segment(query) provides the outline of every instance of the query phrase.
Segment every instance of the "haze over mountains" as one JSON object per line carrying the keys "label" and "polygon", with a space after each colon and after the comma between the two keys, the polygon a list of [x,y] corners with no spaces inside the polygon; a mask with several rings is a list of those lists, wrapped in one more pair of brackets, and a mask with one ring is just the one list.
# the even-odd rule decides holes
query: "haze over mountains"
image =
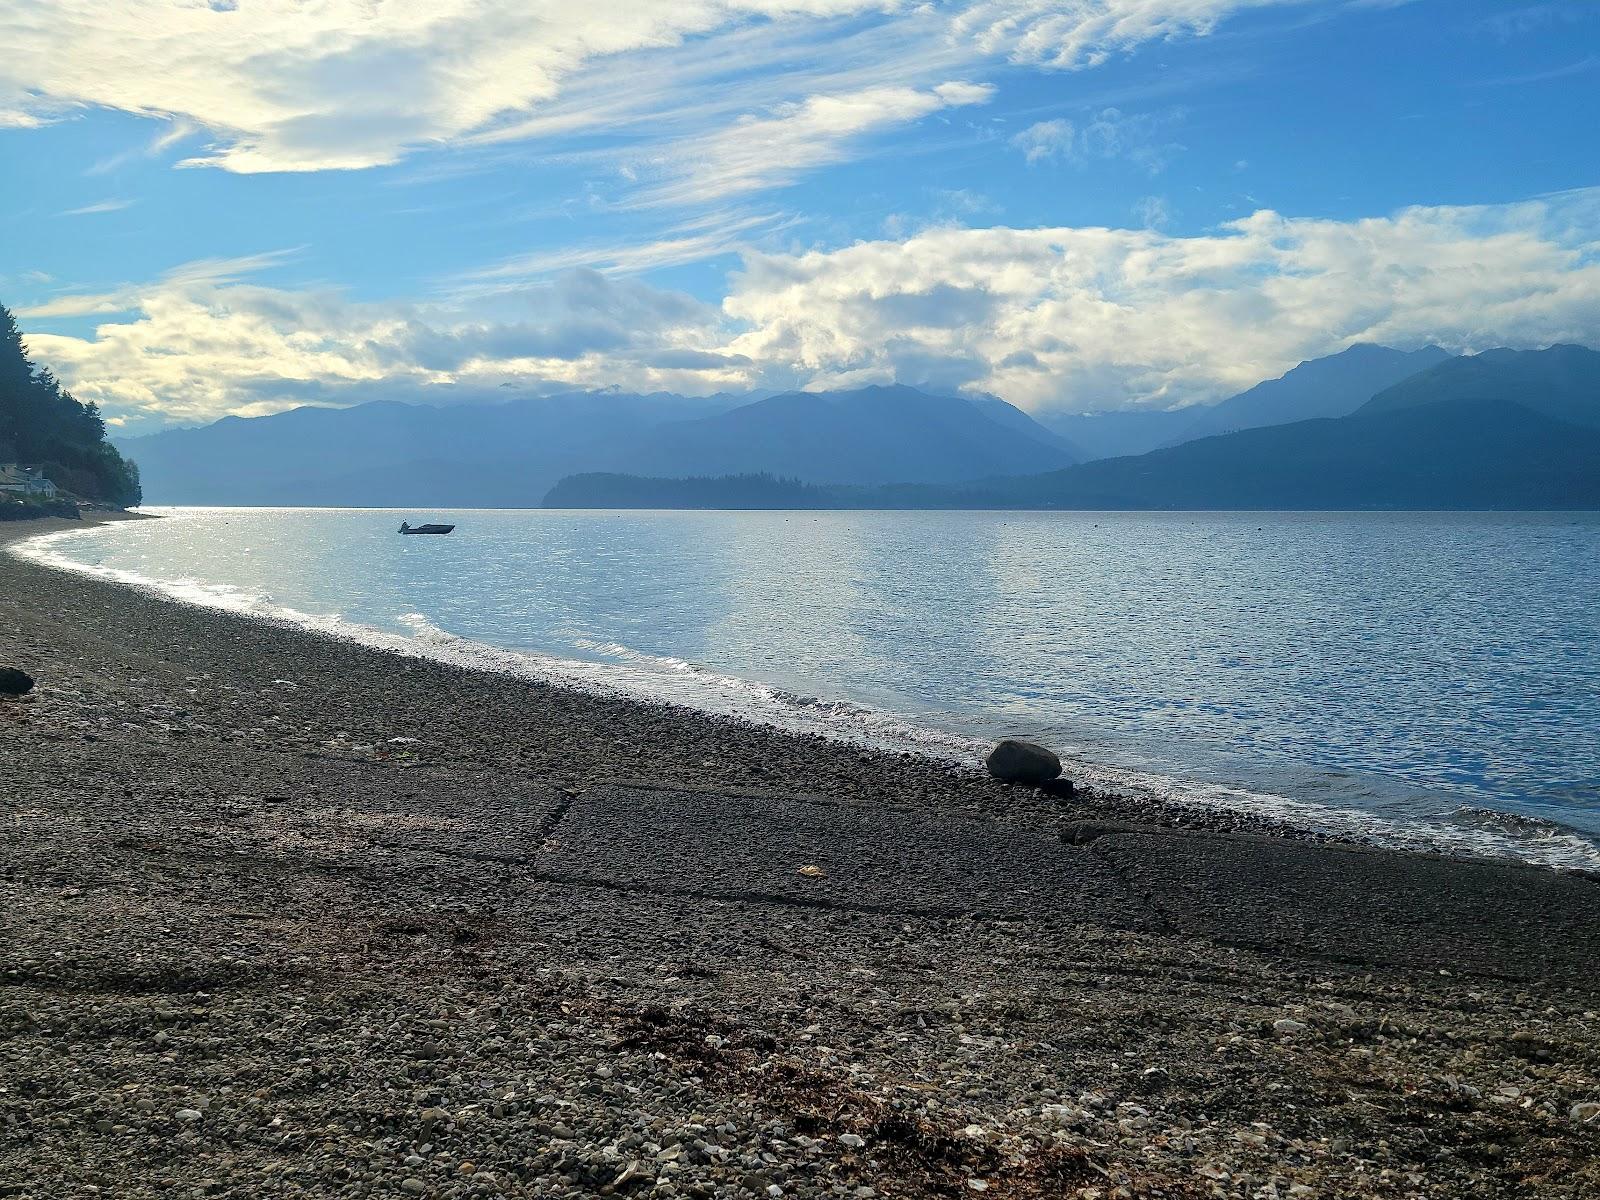
{"label": "haze over mountains", "polygon": [[906,387],[871,387],[837,394],[791,393],[754,400],[725,394],[704,398],[591,392],[442,408],[379,402],[338,410],[305,408],[254,419],[228,418],[201,429],[170,431],[121,443],[140,464],[151,504],[536,506],[560,476],[583,470],[681,476],[764,470],[824,483],[956,482],[998,474],[1037,472],[1065,466],[1080,458],[1062,438],[1003,401],[932,396]]}
{"label": "haze over mountains", "polygon": [[727,411],[745,398],[726,395],[690,398],[669,394],[579,393],[532,400],[440,407],[380,401],[343,409],[305,407],[261,418],[228,417],[204,427],[169,431],[119,442],[153,477],[145,492],[151,503],[270,505],[528,505],[573,464],[599,461],[609,448],[661,422],[692,419]]}
{"label": "haze over mountains", "polygon": [[[1574,345],[1536,352],[1499,350],[1457,359],[1435,346],[1410,352],[1362,344],[1308,363],[1213,406],[1173,411],[1060,417],[1049,427],[995,397],[949,398],[902,386],[761,397],[584,392],[444,408],[378,402],[341,410],[308,409],[126,440],[121,447],[139,461],[151,503],[470,507],[535,506],[563,477],[582,476],[552,496],[574,504],[675,504],[749,506],[901,506],[1240,507],[1569,506],[1588,496],[1600,465],[1587,434],[1600,435],[1600,354]],[[693,490],[637,481],[698,479]],[[721,476],[744,476],[738,485],[708,486]],[[1143,452],[1108,455],[1107,446],[1136,446]]]}
{"label": "haze over mountains", "polygon": [[[841,489],[807,494],[805,507],[988,507],[1110,509],[1600,508],[1600,354],[1580,346],[1557,346],[1541,352],[1496,351],[1475,359],[1448,359],[1380,392],[1346,416],[1296,421],[1203,438],[1139,455],[1102,459],[1039,475],[992,479],[962,486]],[[595,507],[626,503],[672,506],[682,487],[659,480],[653,493],[639,480],[620,481],[588,476],[566,480],[550,495],[550,505]],[[724,493],[741,498],[738,507],[758,507],[759,486],[730,480]],[[697,506],[715,506],[704,480],[696,491]]]}

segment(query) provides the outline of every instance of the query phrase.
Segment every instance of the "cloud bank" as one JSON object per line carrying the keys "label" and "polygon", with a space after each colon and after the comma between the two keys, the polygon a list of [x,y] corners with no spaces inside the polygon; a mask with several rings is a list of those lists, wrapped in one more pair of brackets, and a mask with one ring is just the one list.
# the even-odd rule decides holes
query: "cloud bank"
{"label": "cloud bank", "polygon": [[1409,208],[1388,216],[1349,222],[1289,217],[1263,210],[1203,236],[1174,237],[1149,228],[950,229],[802,255],[750,255],[734,281],[724,311],[750,327],[730,344],[755,362],[785,364],[794,375],[825,386],[901,377],[985,389],[1030,408],[1165,407],[1223,397],[1303,361],[1366,340],[1408,347],[1433,342],[1460,350],[1600,339],[1600,191],[1505,206]]}
{"label": "cloud bank", "polygon": [[29,345],[79,392],[119,415],[160,415],[190,422],[292,406],[309,398],[334,403],[448,387],[613,385],[701,392],[740,387],[834,387],[895,380],[988,391],[1035,410],[1175,405],[1221,398],[1309,359],[1367,340],[1408,348],[1434,342],[1455,350],[1600,341],[1600,195],[1600,188],[1505,206],[1407,208],[1391,215],[1344,222],[1259,212],[1199,236],[1174,236],[1153,229],[953,227],[803,254],[745,254],[720,310],[678,293],[581,270],[514,294],[516,311],[496,313],[352,302],[333,292],[294,292],[260,287],[239,276],[274,259],[194,265],[153,284],[104,295],[62,297],[21,317],[127,311],[85,337],[35,334]]}
{"label": "cloud bank", "polygon": [[58,300],[19,314],[21,319],[123,311],[133,318],[100,323],[90,338],[32,333],[25,341],[35,360],[53,367],[82,400],[96,400],[109,415],[136,426],[206,423],[227,414],[255,416],[311,403],[348,404],[374,399],[486,399],[504,384],[543,389],[564,384],[621,383],[702,390],[721,374],[737,379],[745,368],[725,347],[720,314],[692,297],[584,270],[571,271],[552,284],[523,291],[516,315],[490,320],[413,305],[353,302],[334,290],[278,290],[229,278],[231,266],[179,270],[152,286]]}

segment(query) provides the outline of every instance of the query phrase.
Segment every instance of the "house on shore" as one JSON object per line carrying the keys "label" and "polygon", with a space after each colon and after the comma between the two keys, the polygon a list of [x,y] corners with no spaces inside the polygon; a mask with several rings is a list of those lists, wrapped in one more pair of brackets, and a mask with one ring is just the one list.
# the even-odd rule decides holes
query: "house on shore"
{"label": "house on shore", "polygon": [[0,464],[0,492],[31,500],[56,498],[59,490],[54,483],[44,476],[40,470],[15,464]]}

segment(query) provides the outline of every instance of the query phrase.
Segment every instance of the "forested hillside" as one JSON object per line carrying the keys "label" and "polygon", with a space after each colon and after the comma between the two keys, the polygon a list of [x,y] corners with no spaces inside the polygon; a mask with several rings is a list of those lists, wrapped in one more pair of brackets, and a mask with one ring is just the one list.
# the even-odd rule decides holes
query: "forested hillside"
{"label": "forested hillside", "polygon": [[79,498],[121,507],[137,505],[142,496],[137,468],[105,440],[105,423],[94,403],[83,404],[62,388],[49,369],[35,366],[24,349],[20,331],[11,311],[0,305],[0,464],[14,462],[39,467],[56,486]]}

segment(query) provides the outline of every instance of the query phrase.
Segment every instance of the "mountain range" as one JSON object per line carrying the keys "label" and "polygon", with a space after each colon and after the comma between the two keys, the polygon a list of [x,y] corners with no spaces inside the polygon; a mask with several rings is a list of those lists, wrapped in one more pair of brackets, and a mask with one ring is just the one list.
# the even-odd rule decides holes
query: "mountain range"
{"label": "mountain range", "polygon": [[[996,397],[943,397],[903,385],[754,397],[582,392],[440,408],[380,401],[345,409],[308,408],[125,440],[119,447],[138,461],[152,503],[334,505],[443,508],[646,503],[738,506],[1401,507],[1572,506],[1591,494],[1591,433],[1600,434],[1600,354],[1576,345],[1455,357],[1432,345],[1416,351],[1361,344],[1297,367],[1216,405],[1181,410],[1053,418],[1050,427]],[[695,486],[672,488],[663,481],[691,479]],[[1131,445],[1139,451],[1111,454],[1106,447]]]}
{"label": "mountain range", "polygon": [[1410,352],[1362,342],[1336,354],[1302,363],[1278,378],[1267,380],[1216,404],[1168,410],[1114,411],[1065,414],[1044,418],[1051,428],[1082,450],[1080,457],[1087,460],[1135,454],[1217,434],[1320,417],[1348,416],[1379,391],[1451,358],[1448,352],[1434,345]]}
{"label": "mountain range", "polygon": [[119,443],[140,465],[150,503],[191,504],[507,507],[536,506],[559,477],[580,470],[680,476],[762,470],[827,483],[957,482],[997,474],[1038,472],[1068,465],[1081,457],[1061,437],[1002,400],[941,397],[894,385],[834,393],[795,392],[753,400],[725,394],[705,398],[584,391],[487,405],[435,407],[377,401],[346,409],[302,408],[261,418],[226,418],[204,428],[168,431]]}
{"label": "mountain range", "polygon": [[[1557,346],[1545,351],[1496,351],[1473,358],[1445,359],[1382,391],[1343,417],[1321,417],[1200,438],[1143,454],[1102,459],[1030,476],[994,478],[964,485],[839,488],[804,495],[805,507],[918,507],[1126,509],[1600,508],[1600,354],[1580,346]],[[562,481],[546,501],[552,506],[607,507],[623,502],[671,507],[684,490],[678,481],[618,480],[586,475]],[[760,487],[747,480],[725,483],[722,494],[739,499],[728,507],[759,507]],[[715,507],[716,489],[697,480],[697,506]]]}

